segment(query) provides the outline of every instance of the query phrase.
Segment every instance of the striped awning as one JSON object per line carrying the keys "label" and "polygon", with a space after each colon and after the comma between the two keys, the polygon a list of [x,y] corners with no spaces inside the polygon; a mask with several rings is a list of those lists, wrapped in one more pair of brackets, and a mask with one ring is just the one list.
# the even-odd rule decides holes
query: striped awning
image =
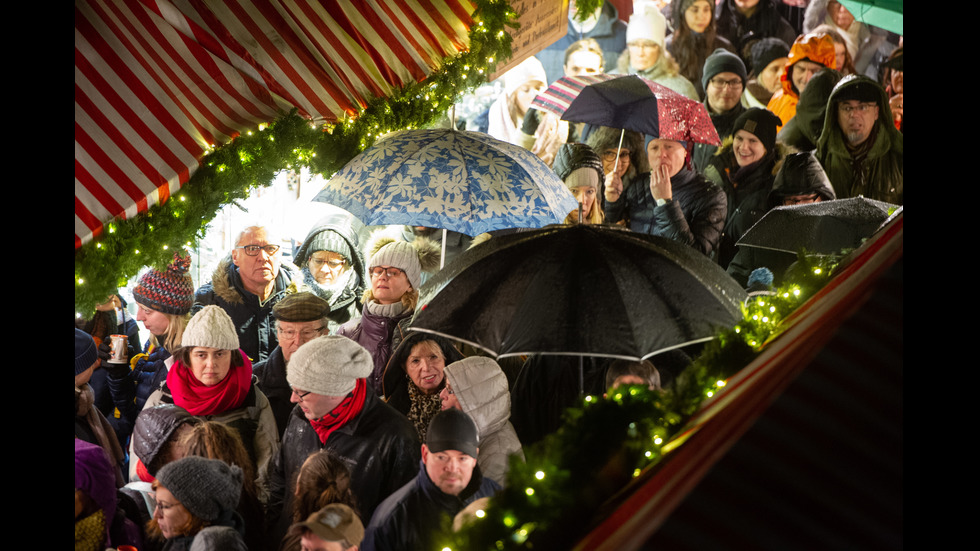
{"label": "striped awning", "polygon": [[170,198],[188,179],[209,147],[226,143],[235,136],[296,107],[305,116],[328,123],[355,113],[372,98],[390,95],[400,87],[423,80],[448,57],[467,49],[473,4],[466,0],[75,0],[75,248],[99,234],[104,223],[116,217],[130,217]]}

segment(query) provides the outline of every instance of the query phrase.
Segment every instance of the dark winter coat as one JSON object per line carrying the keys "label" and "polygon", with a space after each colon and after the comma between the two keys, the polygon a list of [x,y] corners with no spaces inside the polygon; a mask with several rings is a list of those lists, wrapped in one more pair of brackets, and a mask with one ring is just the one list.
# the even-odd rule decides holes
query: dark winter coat
{"label": "dark winter coat", "polygon": [[[817,147],[817,156],[832,184],[839,199],[861,196],[898,205],[903,205],[903,182],[904,174],[903,151],[903,134],[894,127],[887,94],[881,86],[866,77],[852,75],[844,78],[835,86],[829,99],[822,132]],[[837,97],[849,88],[858,85],[871,87],[880,92],[877,100],[879,112],[876,128],[868,139],[874,141],[866,155],[858,159],[853,158],[839,125],[837,115]]]}
{"label": "dark winter coat", "polygon": [[389,497],[378,507],[366,528],[360,549],[364,551],[386,551],[432,549],[437,541],[434,537],[443,527],[443,517],[448,516],[450,520],[470,503],[478,499],[493,495],[502,488],[491,479],[483,477],[478,466],[475,466],[469,483],[458,496],[446,494],[433,482],[420,461],[418,475]]}
{"label": "dark winter coat", "polygon": [[291,401],[292,390],[286,378],[286,363],[282,353],[281,347],[277,346],[266,360],[253,364],[253,373],[256,378],[258,386],[269,400],[276,423],[280,440],[284,432],[294,405]]}
{"label": "dark winter coat", "polygon": [[740,173],[736,160],[732,140],[727,140],[705,171],[705,177],[718,185],[726,192],[728,209],[725,224],[718,250],[718,261],[721,268],[726,268],[737,252],[736,244],[743,234],[757,222],[769,209],[769,196],[775,176],[786,153],[785,149],[778,144],[774,151],[763,157],[756,166],[744,173]]}
{"label": "dark winter coat", "polygon": [[276,303],[286,296],[289,287],[294,278],[298,279],[299,270],[290,264],[283,262],[277,275],[272,293],[265,303],[260,303],[259,298],[245,289],[237,268],[229,256],[221,261],[213,273],[211,282],[202,285],[195,293],[195,301],[191,310],[192,315],[207,305],[216,305],[222,308],[231,318],[239,334],[240,347],[254,362],[266,359],[278,343],[272,310]]}
{"label": "dark winter coat", "polygon": [[650,179],[649,173],[639,177],[636,184],[625,190],[618,201],[605,203],[606,222],[614,223],[625,217],[629,217],[631,230],[668,238],[690,245],[710,258],[715,257],[727,213],[727,199],[723,190],[693,170],[684,168],[671,178],[672,190],[672,200],[663,205],[658,206],[650,191],[648,183]]}
{"label": "dark winter coat", "polygon": [[310,454],[325,449],[337,455],[351,472],[351,488],[357,500],[359,517],[369,519],[380,502],[413,478],[421,457],[421,446],[414,428],[407,419],[385,403],[368,389],[363,409],[355,418],[333,432],[325,445],[321,444],[319,436],[299,407],[294,408],[289,418],[279,454],[274,458],[270,470],[269,488],[270,496],[267,519],[270,524],[270,545],[278,546],[292,521],[295,480],[300,467]]}
{"label": "dark winter coat", "polygon": [[[767,198],[766,211],[782,204],[785,196],[816,193],[824,200],[834,200],[836,196],[832,186],[813,152],[799,152],[786,155],[776,175]],[[774,276],[773,282],[777,287],[782,281],[782,277],[786,270],[797,258],[796,254],[755,247],[740,246],[727,268],[728,273],[744,287],[752,271],[760,267],[768,267]]]}
{"label": "dark winter coat", "polygon": [[728,39],[735,47],[737,52],[743,55],[743,50],[753,38],[775,37],[781,39],[788,45],[793,44],[798,33],[778,12],[775,0],[760,0],[752,16],[747,18],[738,12],[734,0],[720,0],[717,4],[715,10],[717,33]]}
{"label": "dark winter coat", "polygon": [[361,318],[343,324],[335,334],[352,339],[370,352],[374,362],[374,367],[371,375],[367,378],[369,386],[381,397],[384,391],[382,381],[384,371],[391,353],[405,337],[413,315],[412,310],[395,317],[387,317],[373,314],[369,312],[369,304],[363,307]]}
{"label": "dark winter coat", "polygon": [[[141,357],[137,360],[132,370],[122,377],[109,375],[106,380],[115,408],[119,413],[119,418],[115,418],[111,421],[119,434],[119,427],[126,427],[127,439],[120,439],[120,443],[125,445],[135,423],[136,418],[143,408],[149,396],[163,385],[168,374],[167,361],[172,355],[161,346],[156,346],[149,354]],[[148,340],[145,350],[149,350],[150,344]]]}

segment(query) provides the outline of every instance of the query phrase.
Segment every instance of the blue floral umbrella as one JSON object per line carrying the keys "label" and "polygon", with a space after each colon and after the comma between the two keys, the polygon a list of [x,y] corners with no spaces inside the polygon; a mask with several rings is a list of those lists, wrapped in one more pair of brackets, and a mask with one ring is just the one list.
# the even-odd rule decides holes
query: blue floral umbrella
{"label": "blue floral umbrella", "polygon": [[328,181],[314,200],[332,204],[351,212],[366,225],[398,224],[448,229],[472,236],[496,229],[515,228],[537,228],[560,222],[579,205],[571,192],[548,166],[528,150],[493,138],[483,133],[445,129],[399,131],[381,140],[354,158]]}

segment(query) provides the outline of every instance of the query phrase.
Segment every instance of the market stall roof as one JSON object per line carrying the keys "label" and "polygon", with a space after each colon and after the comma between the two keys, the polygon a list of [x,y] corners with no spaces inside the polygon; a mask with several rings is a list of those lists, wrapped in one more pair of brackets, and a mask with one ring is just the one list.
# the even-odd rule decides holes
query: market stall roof
{"label": "market stall roof", "polygon": [[190,177],[207,150],[297,107],[301,115],[323,122],[334,122],[358,111],[373,97],[386,96],[409,83],[421,81],[441,64],[442,60],[466,49],[474,4],[466,0],[356,0],[348,2],[325,0],[223,0],[211,2],[164,0],[75,0],[75,248],[99,234],[105,222],[117,217],[130,217],[170,198]]}

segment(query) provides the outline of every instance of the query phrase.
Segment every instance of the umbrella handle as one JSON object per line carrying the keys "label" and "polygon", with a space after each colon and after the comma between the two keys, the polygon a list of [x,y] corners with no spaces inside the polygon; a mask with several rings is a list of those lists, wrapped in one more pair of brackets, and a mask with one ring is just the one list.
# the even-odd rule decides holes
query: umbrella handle
{"label": "umbrella handle", "polygon": [[617,151],[615,160],[613,173],[615,174],[618,169],[618,161],[620,153],[622,148],[622,144],[625,132],[625,129],[621,129],[621,134],[618,146],[617,147]]}
{"label": "umbrella handle", "polygon": [[447,229],[443,227],[442,232],[442,241],[440,261],[440,271],[445,265],[446,249],[447,233]]}

